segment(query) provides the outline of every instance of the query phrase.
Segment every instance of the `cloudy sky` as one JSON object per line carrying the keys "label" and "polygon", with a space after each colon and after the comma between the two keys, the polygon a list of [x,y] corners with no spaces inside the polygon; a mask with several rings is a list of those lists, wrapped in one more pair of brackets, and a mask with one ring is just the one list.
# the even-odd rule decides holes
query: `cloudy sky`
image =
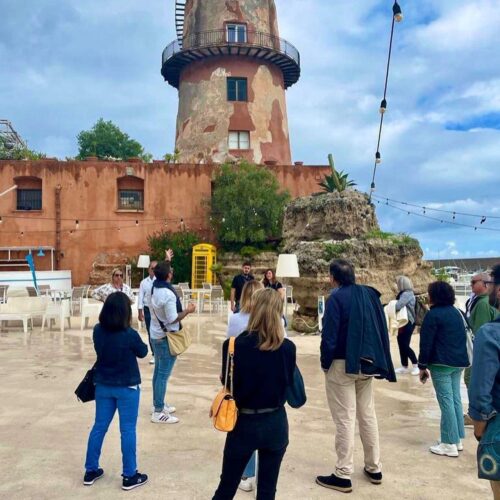
{"label": "cloudy sky", "polygon": [[[400,0],[406,19],[397,25],[388,95],[388,106],[381,148],[383,159],[377,177],[377,195],[432,208],[497,217],[481,224],[478,217],[455,216],[455,222],[476,226],[478,230],[445,224],[453,215],[425,210],[440,220],[433,221],[381,204],[376,207],[383,230],[410,233],[420,240],[427,258],[500,255],[500,0]],[[177,104],[177,91],[165,84],[160,74],[161,51],[174,37],[174,0],[0,0],[0,118],[9,119],[32,148],[60,158],[77,154],[76,134],[91,127],[100,116],[117,124],[158,158],[173,150]],[[281,35],[297,46],[302,58],[302,79],[288,91],[288,108],[293,158],[312,165],[325,164],[328,152],[335,155],[337,167],[349,172],[362,190],[368,189],[371,180],[390,29],[392,0],[277,0]],[[423,209],[411,208],[423,216]]]}

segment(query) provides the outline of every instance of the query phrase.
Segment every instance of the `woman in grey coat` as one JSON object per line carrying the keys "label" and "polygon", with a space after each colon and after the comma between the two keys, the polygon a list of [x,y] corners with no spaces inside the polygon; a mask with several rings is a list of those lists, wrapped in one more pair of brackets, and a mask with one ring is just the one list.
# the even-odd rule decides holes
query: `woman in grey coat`
{"label": "woman in grey coat", "polygon": [[[396,312],[400,311],[403,307],[407,307],[408,319],[408,323],[398,331],[398,343],[401,361],[401,368],[396,369],[396,373],[401,374],[405,374],[410,373],[415,376],[419,375],[418,360],[416,355],[410,346],[413,332],[415,328],[415,312],[416,300],[411,280],[405,276],[398,276],[397,281],[398,293],[397,297]],[[409,360],[413,366],[409,367]]]}

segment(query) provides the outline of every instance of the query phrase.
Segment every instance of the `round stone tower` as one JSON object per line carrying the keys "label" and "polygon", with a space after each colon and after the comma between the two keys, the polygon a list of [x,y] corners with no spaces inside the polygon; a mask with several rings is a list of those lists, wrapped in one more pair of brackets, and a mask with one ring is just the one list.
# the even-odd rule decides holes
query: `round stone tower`
{"label": "round stone tower", "polygon": [[298,81],[300,74],[300,55],[295,47],[279,37],[275,0],[176,0],[176,18],[178,38],[163,51],[162,74],[167,82],[179,90],[179,107],[177,119],[176,147],[179,151],[179,160],[184,163],[218,163],[237,157],[261,164],[291,164],[291,157],[285,95],[285,90]]}

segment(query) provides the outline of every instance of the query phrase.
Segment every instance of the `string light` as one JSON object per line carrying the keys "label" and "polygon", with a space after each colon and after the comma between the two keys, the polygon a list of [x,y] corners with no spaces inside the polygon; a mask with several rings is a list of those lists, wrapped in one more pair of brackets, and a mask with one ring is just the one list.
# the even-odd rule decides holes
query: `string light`
{"label": "string light", "polygon": [[393,9],[393,13],[391,27],[389,46],[385,78],[383,98],[379,109],[380,115],[380,119],[378,136],[376,152],[375,163],[374,163],[369,201],[371,202],[373,192],[375,189],[375,182],[377,167],[381,162],[380,148],[384,118],[387,107],[387,94],[389,74],[393,43],[394,31],[395,22],[401,22],[403,18],[402,11],[397,1],[394,2]]}
{"label": "string light", "polygon": [[79,228],[79,220],[75,220],[75,229],[78,230]]}
{"label": "string light", "polygon": [[0,216],[0,225],[3,221],[2,216]]}
{"label": "string light", "polygon": [[399,23],[400,22],[403,20],[403,16],[401,8],[396,0],[393,6],[393,8],[394,20]]}
{"label": "string light", "polygon": [[139,226],[139,222],[137,219],[135,222],[136,227],[137,226]]}
{"label": "string light", "polygon": [[500,216],[488,215],[473,213],[461,212],[425,206],[420,205],[409,202],[393,199],[392,198],[375,195],[372,196],[376,198],[385,201],[389,202],[421,209],[425,212],[428,211],[432,211],[442,213],[446,213],[452,215],[454,220],[456,219],[456,216],[463,216],[475,218],[481,220],[483,224],[489,219],[499,219],[500,221]]}
{"label": "string light", "polygon": [[[433,220],[442,224],[446,224],[468,228],[476,230],[490,231],[495,232],[500,232],[500,228],[484,227],[486,226],[480,227],[473,225],[461,223],[454,221],[450,220],[446,220],[422,214],[417,212],[409,211],[406,209],[397,206],[390,203],[384,203],[389,207],[409,215],[415,216],[429,220]],[[378,199],[377,202],[379,204],[382,202]]]}

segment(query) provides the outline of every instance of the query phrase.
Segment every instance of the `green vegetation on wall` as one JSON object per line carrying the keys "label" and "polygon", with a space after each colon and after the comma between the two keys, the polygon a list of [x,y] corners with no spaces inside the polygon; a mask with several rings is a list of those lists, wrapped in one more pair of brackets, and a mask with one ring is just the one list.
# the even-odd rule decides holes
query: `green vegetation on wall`
{"label": "green vegetation on wall", "polygon": [[386,232],[379,230],[374,230],[364,235],[360,238],[364,240],[375,239],[379,239],[385,241],[395,245],[399,245],[411,247],[418,247],[420,243],[416,239],[405,233],[394,233]]}
{"label": "green vegetation on wall", "polygon": [[174,271],[174,282],[191,282],[192,258],[192,250],[193,246],[201,242],[199,235],[193,232],[187,231],[178,232],[174,233],[166,231],[160,231],[148,237],[148,242],[150,249],[151,260],[156,260],[160,261],[165,259],[165,250],[171,248],[174,252],[174,258],[172,264]]}
{"label": "green vegetation on wall", "polygon": [[290,197],[288,191],[282,191],[276,177],[269,169],[246,162],[242,162],[238,164],[226,164],[221,166],[213,181],[213,190],[211,204],[211,222],[219,241],[223,247],[229,250],[235,250],[247,245],[258,246],[270,240],[281,238],[281,231],[284,208]]}
{"label": "green vegetation on wall", "polygon": [[334,259],[341,258],[343,257],[345,253],[349,250],[349,244],[343,242],[341,243],[326,243],[324,246],[324,260],[328,261],[328,262]]}

